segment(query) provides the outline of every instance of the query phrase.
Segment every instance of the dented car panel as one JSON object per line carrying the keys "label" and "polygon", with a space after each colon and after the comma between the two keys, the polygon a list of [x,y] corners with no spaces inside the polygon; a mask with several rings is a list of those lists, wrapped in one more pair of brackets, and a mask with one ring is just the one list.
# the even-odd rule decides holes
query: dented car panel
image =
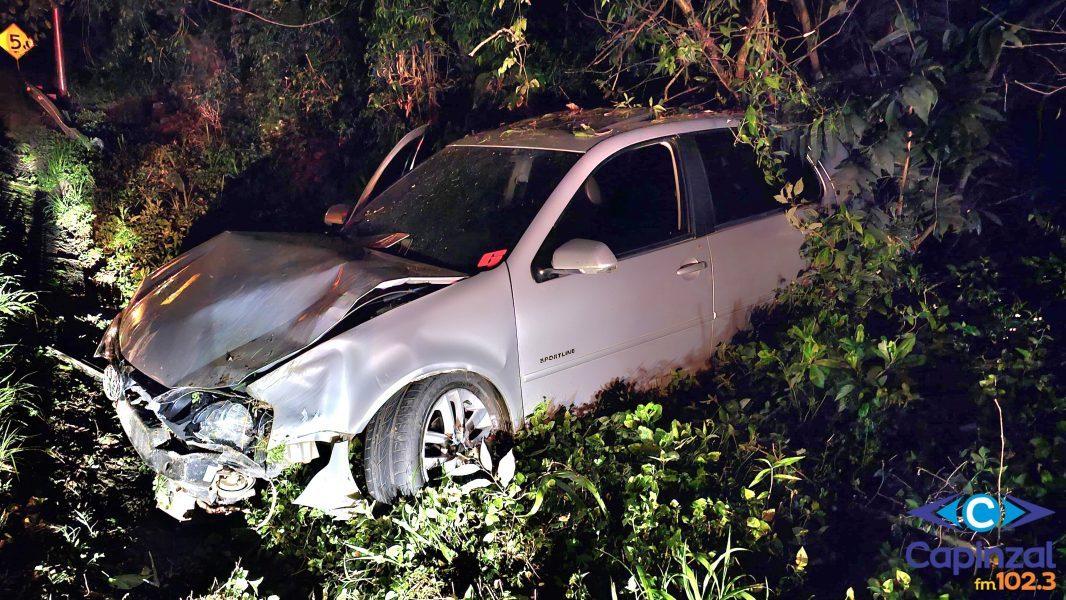
{"label": "dented car panel", "polygon": [[193,249],[149,276],[119,320],[118,347],[123,357],[133,366],[166,387],[220,388],[235,385],[251,374],[275,364],[316,341],[343,319],[367,293],[381,286],[432,281],[449,282],[457,280],[461,274],[383,254],[322,236],[226,232]]}
{"label": "dented car panel", "polygon": [[247,393],[273,407],[274,423],[268,446],[273,447],[311,439],[323,441],[342,435],[361,433],[370,419],[385,401],[414,380],[449,371],[467,371],[483,376],[495,386],[507,404],[515,426],[524,415],[519,383],[515,323],[509,280],[506,268],[498,268],[463,280],[424,297],[398,307],[319,344],[248,385]]}

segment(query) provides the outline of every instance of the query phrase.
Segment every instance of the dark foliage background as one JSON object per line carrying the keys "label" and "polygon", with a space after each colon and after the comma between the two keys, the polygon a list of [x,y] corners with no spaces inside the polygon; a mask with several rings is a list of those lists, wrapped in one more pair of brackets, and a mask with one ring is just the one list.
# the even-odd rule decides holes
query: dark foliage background
{"label": "dark foliage background", "polygon": [[[1062,1],[649,0],[245,1],[74,0],[62,2],[72,95],[58,105],[84,138],[64,137],[21,92],[23,81],[52,87],[50,3],[40,0],[11,0],[0,12],[39,40],[37,50],[0,70],[4,131],[0,186],[0,332],[6,345],[0,363],[0,587],[20,596],[293,595],[531,597],[914,597],[971,595],[973,578],[942,576],[903,565],[900,550],[916,538],[961,546],[975,542],[901,518],[907,509],[949,492],[1009,492],[1056,510],[1058,514],[1013,535],[1011,543],[1061,542],[1066,431],[1063,356],[1064,228]],[[805,231],[811,270],[756,319],[752,330],[721,350],[714,369],[641,394],[619,381],[588,415],[539,415],[515,441],[516,475],[493,459],[477,477],[484,487],[450,483],[390,508],[366,506],[365,514],[343,524],[290,504],[307,472],[292,472],[241,515],[204,517],[180,527],[150,507],[151,476],[137,462],[93,382],[54,357],[53,348],[86,358],[106,321],[150,268],[225,229],[318,231],[327,205],[351,200],[395,140],[413,126],[430,122],[437,147],[466,133],[546,112],[600,106],[737,110],[745,116],[737,141],[755,147],[771,180],[779,170],[771,150],[775,123],[788,123],[813,156],[840,165],[833,182],[847,202],[838,210],[804,217],[793,182],[777,180],[795,225]]]}

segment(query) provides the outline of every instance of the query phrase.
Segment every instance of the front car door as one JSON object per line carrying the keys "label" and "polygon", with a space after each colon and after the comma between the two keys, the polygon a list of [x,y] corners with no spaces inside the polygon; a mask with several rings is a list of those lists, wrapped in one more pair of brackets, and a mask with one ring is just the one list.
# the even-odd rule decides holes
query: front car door
{"label": "front car door", "polygon": [[422,125],[406,133],[394,146],[380,163],[365,186],[355,204],[355,208],[359,208],[363,204],[393,184],[418,164],[421,158],[428,125]]}
{"label": "front car door", "polygon": [[[687,362],[702,365],[711,350],[712,299],[708,247],[694,235],[693,220],[676,138],[666,138],[631,146],[603,161],[573,195],[524,274],[517,264],[512,271],[523,396],[527,411],[544,400],[565,405],[585,403],[612,380],[621,379],[641,387],[655,384],[662,375]],[[551,275],[550,269],[553,250],[571,239],[588,239],[605,243],[619,259],[617,269],[609,273]]]}

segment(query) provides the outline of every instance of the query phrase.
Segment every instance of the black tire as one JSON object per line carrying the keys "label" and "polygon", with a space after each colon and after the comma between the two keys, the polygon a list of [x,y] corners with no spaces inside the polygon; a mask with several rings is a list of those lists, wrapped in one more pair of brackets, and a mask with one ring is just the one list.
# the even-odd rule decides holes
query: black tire
{"label": "black tire", "polygon": [[511,429],[502,400],[492,385],[482,377],[470,373],[454,372],[436,376],[414,382],[383,405],[367,426],[364,466],[367,487],[370,494],[377,501],[389,503],[399,495],[412,495],[425,485],[422,466],[424,426],[435,401],[443,394],[455,388],[463,388],[475,394],[490,413],[494,431]]}

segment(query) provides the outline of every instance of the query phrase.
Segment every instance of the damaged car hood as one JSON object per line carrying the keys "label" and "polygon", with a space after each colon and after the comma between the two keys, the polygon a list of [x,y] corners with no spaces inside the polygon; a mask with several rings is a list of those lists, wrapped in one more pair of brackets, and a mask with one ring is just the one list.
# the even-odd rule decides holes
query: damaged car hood
{"label": "damaged car hood", "polygon": [[233,386],[249,375],[273,365],[314,343],[343,319],[358,305],[360,299],[375,289],[410,283],[450,283],[463,277],[459,273],[360,248],[343,240],[314,235],[224,232],[148,275],[128,307],[119,315],[118,346],[122,356],[136,368],[166,387],[215,388]]}

